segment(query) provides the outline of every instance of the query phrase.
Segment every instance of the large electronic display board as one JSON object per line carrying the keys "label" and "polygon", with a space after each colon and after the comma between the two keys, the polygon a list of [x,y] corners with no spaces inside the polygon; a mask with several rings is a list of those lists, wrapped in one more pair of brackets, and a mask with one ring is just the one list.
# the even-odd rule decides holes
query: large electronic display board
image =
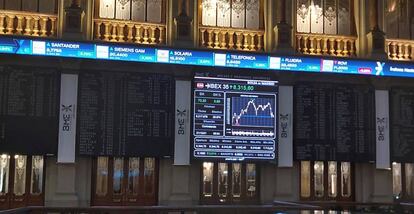
{"label": "large electronic display board", "polygon": [[134,72],[88,71],[82,71],[79,75],[79,86],[78,107],[79,105],[77,151],[79,155],[103,156],[150,156],[157,157],[170,156],[172,153],[173,137],[174,100],[174,79],[171,75],[142,73]]}
{"label": "large electronic display board", "polygon": [[[410,163],[414,163],[414,88],[409,89],[407,88],[395,88],[391,90],[390,108],[391,122],[390,121],[391,129],[391,161]],[[377,118],[378,123],[385,118]]]}
{"label": "large electronic display board", "polygon": [[296,160],[344,161],[359,162],[365,162],[374,161],[375,147],[375,99],[373,87],[361,85],[350,85],[326,83],[305,83],[297,84],[294,89],[294,156]]}
{"label": "large electronic display board", "polygon": [[43,155],[48,154],[56,154],[57,147],[59,102],[60,73],[53,69],[45,68],[36,68],[24,66],[8,66],[4,67],[0,67],[0,152],[23,154]]}
{"label": "large electronic display board", "polygon": [[245,79],[239,79],[208,77],[198,77],[196,76],[194,80],[193,105],[193,152],[194,158],[199,159],[243,160],[247,159],[262,160],[275,160],[277,136],[277,107],[278,85],[277,81]]}

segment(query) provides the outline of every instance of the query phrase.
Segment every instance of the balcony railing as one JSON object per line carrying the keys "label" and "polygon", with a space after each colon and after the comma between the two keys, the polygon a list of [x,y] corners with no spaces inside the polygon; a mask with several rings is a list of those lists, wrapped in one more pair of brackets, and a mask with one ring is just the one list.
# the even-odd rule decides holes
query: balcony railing
{"label": "balcony railing", "polygon": [[414,41],[412,40],[392,39],[386,39],[386,48],[388,56],[389,59],[396,60],[403,60],[407,61],[414,60]]}
{"label": "balcony railing", "polygon": [[358,37],[350,36],[334,35],[314,34],[310,34],[296,33],[296,48],[297,52],[304,54],[313,55],[326,55],[342,57],[352,57],[356,56],[356,48],[355,44]]}
{"label": "balcony railing", "polygon": [[264,51],[264,45],[263,43],[264,39],[264,31],[262,30],[237,29],[216,27],[200,26],[199,29],[200,35],[200,39],[199,44],[201,47],[221,49],[231,49],[249,51]]}
{"label": "balcony railing", "polygon": [[165,24],[161,24],[143,23],[139,22],[122,20],[102,19],[94,19],[94,29],[95,39],[99,40],[115,42],[127,42],[143,44],[165,44],[165,32],[166,27]]}
{"label": "balcony railing", "polygon": [[52,37],[56,37],[56,32],[57,16],[53,14],[43,14],[32,12],[17,11],[5,10],[0,10],[0,34],[19,35],[31,36]]}

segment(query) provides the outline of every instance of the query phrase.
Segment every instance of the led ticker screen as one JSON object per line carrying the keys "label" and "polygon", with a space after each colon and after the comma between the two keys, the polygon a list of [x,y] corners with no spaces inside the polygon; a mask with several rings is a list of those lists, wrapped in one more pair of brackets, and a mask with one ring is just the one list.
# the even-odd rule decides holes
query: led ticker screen
{"label": "led ticker screen", "polygon": [[104,43],[69,41],[63,41],[37,38],[33,39],[12,37],[8,36],[0,36],[0,53],[11,54],[45,56],[78,58],[85,59],[98,59],[120,61],[142,62],[147,63],[162,63],[188,65],[239,68],[259,69],[262,71],[271,70],[297,72],[306,72],[329,73],[352,74],[375,76],[383,76],[414,77],[414,64],[380,60],[382,61],[339,58],[325,58],[313,56],[275,56],[272,54],[264,54],[240,52],[229,51],[227,52],[215,50],[201,50],[179,49],[168,47],[156,47],[114,43]]}
{"label": "led ticker screen", "polygon": [[277,94],[278,86],[277,81],[233,79],[206,77],[195,77],[194,81],[193,126],[193,154],[195,158],[205,159],[210,158],[216,159],[235,160],[255,159],[256,160],[271,160],[275,159],[277,136],[276,128],[277,110]]}

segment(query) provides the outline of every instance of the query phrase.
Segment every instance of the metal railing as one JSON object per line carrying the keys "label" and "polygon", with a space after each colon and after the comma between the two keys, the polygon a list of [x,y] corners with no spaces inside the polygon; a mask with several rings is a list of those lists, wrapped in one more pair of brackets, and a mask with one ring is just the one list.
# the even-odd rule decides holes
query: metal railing
{"label": "metal railing", "polygon": [[57,21],[57,15],[51,14],[44,14],[32,12],[17,11],[7,10],[0,10],[0,34],[17,35],[33,36],[48,37],[56,37]]}
{"label": "metal railing", "polygon": [[94,19],[94,38],[97,40],[109,41],[114,42],[126,42],[144,44],[165,44],[165,38],[166,26],[165,24],[161,24],[145,23],[125,20],[105,19]]}
{"label": "metal railing", "polygon": [[352,57],[356,56],[356,45],[357,36],[328,35],[322,34],[314,34],[296,33],[296,48],[297,52],[304,54],[311,55],[326,55],[342,57]]}
{"label": "metal railing", "polygon": [[225,49],[230,49],[248,51],[264,51],[264,30],[237,29],[233,28],[214,27],[206,26],[199,26],[199,31],[200,35],[199,44],[202,47],[208,48]]}

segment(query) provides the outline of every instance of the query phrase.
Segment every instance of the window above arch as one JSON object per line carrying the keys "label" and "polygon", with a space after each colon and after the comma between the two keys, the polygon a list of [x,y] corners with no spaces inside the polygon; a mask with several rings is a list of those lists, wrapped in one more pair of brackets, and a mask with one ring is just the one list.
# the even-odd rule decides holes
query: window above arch
{"label": "window above arch", "polygon": [[351,11],[352,0],[296,0],[296,7],[297,19],[296,28],[297,32],[302,33],[332,34],[347,35],[351,35],[351,21],[352,9]]}
{"label": "window above arch", "polygon": [[263,0],[198,0],[199,12],[198,10],[199,22],[199,32],[198,37],[200,47],[223,49],[231,49],[247,51],[264,51],[264,17]]}
{"label": "window above arch", "polygon": [[165,44],[166,38],[166,0],[95,0],[95,13],[93,34],[95,39],[114,42],[124,42],[146,44]]}
{"label": "window above arch", "polygon": [[50,14],[57,14],[57,9],[58,1],[56,0],[0,0],[0,9],[3,10],[8,10],[21,11],[32,12]]}
{"label": "window above arch", "polygon": [[58,0],[0,0],[0,34],[32,36],[41,37],[53,37],[57,36],[57,32],[58,10]]}
{"label": "window above arch", "polygon": [[411,1],[407,0],[386,0],[384,10],[385,8],[385,29],[388,38],[413,39],[414,35],[413,25],[414,17],[413,9],[414,5]]}
{"label": "window above arch", "polygon": [[384,0],[384,30],[386,33],[387,38],[386,41],[386,47],[387,53],[389,58],[393,60],[399,60],[410,61],[414,60],[414,41],[414,3],[409,0]]}
{"label": "window above arch", "polygon": [[159,23],[163,23],[165,19],[164,11],[165,5],[164,0],[98,0],[95,13],[98,18],[110,19],[127,20],[140,22]]}
{"label": "window above arch", "polygon": [[263,4],[261,0],[201,0],[200,2],[201,14],[201,25],[205,26],[222,27],[244,29],[253,29],[257,30],[262,28],[263,16]]}

